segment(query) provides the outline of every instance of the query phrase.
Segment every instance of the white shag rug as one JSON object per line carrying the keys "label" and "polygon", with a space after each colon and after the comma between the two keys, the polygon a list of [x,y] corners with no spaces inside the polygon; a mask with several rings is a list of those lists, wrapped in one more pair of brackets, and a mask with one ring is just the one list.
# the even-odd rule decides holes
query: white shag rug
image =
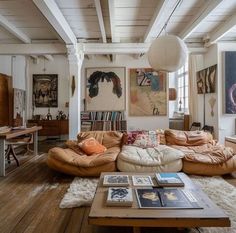
{"label": "white shag rug", "polygon": [[70,208],[82,206],[90,206],[92,202],[96,189],[98,181],[98,179],[92,178],[85,178],[75,177],[73,181],[67,191],[60,204],[60,208]]}
{"label": "white shag rug", "polygon": [[[211,177],[191,176],[191,179],[202,188],[203,191],[209,196],[211,200],[215,203],[230,217],[231,223],[231,227],[227,228],[199,228],[198,230],[194,229],[191,230],[190,233],[199,233],[197,232],[206,233],[236,233],[236,188],[230,184],[220,177]],[[60,204],[60,208],[70,208],[82,206],[90,206],[92,202],[96,190],[98,179],[95,179],[75,177],[63,199]]]}
{"label": "white shag rug", "polygon": [[[213,228],[215,227],[207,228],[199,228],[198,232],[205,233],[236,233],[236,188],[228,183],[223,178],[219,177],[207,177],[195,176],[191,176],[191,179],[200,186],[203,191],[207,194],[212,201],[224,211],[226,215],[230,217],[231,225],[231,227],[225,227],[219,228],[220,227]],[[194,233],[198,231],[193,229],[190,233]]]}

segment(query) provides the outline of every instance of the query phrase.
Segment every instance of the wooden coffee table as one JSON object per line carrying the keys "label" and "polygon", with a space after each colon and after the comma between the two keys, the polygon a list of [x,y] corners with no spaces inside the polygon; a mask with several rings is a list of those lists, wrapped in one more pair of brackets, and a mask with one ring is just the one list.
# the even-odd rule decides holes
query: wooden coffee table
{"label": "wooden coffee table", "polygon": [[[188,176],[183,173],[180,173],[180,178],[184,181],[185,185],[182,189],[190,190],[194,195],[203,209],[143,209],[139,208],[135,193],[133,190],[133,199],[134,201],[132,207],[110,207],[106,206],[107,190],[109,188],[102,185],[104,175],[125,174],[129,175],[130,183],[130,188],[138,188],[133,186],[132,185],[131,175],[142,175],[139,173],[122,173],[124,172],[110,173],[106,172],[101,174],[99,182],[89,215],[89,224],[105,226],[132,226],[135,232],[139,232],[140,227],[187,227],[230,227],[230,222],[229,217],[218,207],[214,204],[204,192],[198,186],[194,184]],[[145,173],[145,175],[150,175],[155,183],[154,173]]]}

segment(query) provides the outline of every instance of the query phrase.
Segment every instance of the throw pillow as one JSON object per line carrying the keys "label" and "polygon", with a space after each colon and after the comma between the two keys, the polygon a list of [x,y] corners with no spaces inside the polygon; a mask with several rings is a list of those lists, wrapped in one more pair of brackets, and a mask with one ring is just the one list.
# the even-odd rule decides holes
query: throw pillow
{"label": "throw pillow", "polygon": [[141,147],[144,148],[157,147],[159,144],[159,135],[157,134],[153,131],[149,131],[148,133],[144,134],[139,134],[136,138],[136,139],[133,144],[135,146]]}
{"label": "throw pillow", "polygon": [[102,153],[106,151],[106,147],[99,143],[95,138],[91,137],[92,138],[88,138],[82,141],[78,144],[79,146],[87,155],[98,154]]}
{"label": "throw pillow", "polygon": [[136,131],[130,131],[126,133],[124,133],[123,138],[123,144],[128,145],[132,145],[135,141],[138,135],[143,134],[147,131],[138,130]]}

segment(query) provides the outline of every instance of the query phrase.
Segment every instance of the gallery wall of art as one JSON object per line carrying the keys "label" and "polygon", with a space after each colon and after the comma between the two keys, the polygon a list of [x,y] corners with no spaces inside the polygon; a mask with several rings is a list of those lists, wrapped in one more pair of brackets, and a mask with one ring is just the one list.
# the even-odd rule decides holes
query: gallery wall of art
{"label": "gallery wall of art", "polygon": [[[168,77],[165,77],[165,73],[160,75],[160,80],[158,77],[158,83],[150,83],[152,78],[158,74],[149,69],[150,66],[145,55],[137,59],[134,58],[130,55],[119,55],[114,62],[110,62],[106,56],[95,56],[89,60],[84,60],[82,72],[82,76],[81,85],[81,92],[82,98],[86,101],[82,101],[82,110],[91,107],[91,102],[93,102],[95,98],[89,98],[88,79],[92,71],[99,71],[104,72],[115,71],[119,73],[123,70],[125,73],[124,78],[125,84],[122,88],[125,100],[125,110],[128,127],[129,130],[140,129],[147,129],[168,128],[169,124],[169,114],[167,100],[167,95]],[[103,85],[107,86],[109,90],[108,98],[113,98],[111,108],[116,108],[118,103],[123,99],[117,98],[116,94],[112,92],[114,86],[112,82],[103,81],[105,82],[100,82],[101,89],[102,91]],[[104,97],[100,97],[99,101],[95,102],[99,105],[105,105]],[[118,66],[121,70],[115,70]],[[121,75],[122,81],[123,79],[123,75]],[[146,78],[149,74],[150,78]],[[152,87],[154,91],[151,91]]]}

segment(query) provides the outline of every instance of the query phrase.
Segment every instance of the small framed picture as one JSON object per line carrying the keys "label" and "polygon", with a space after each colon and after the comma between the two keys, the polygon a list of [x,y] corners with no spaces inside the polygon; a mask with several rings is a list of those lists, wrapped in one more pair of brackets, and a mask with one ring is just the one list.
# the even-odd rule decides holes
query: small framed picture
{"label": "small framed picture", "polygon": [[129,180],[128,175],[105,175],[103,181],[103,185],[106,186],[128,186],[129,184]]}
{"label": "small framed picture", "polygon": [[134,176],[132,176],[132,181],[134,186],[152,186],[154,185],[152,180],[150,176],[136,175]]}

